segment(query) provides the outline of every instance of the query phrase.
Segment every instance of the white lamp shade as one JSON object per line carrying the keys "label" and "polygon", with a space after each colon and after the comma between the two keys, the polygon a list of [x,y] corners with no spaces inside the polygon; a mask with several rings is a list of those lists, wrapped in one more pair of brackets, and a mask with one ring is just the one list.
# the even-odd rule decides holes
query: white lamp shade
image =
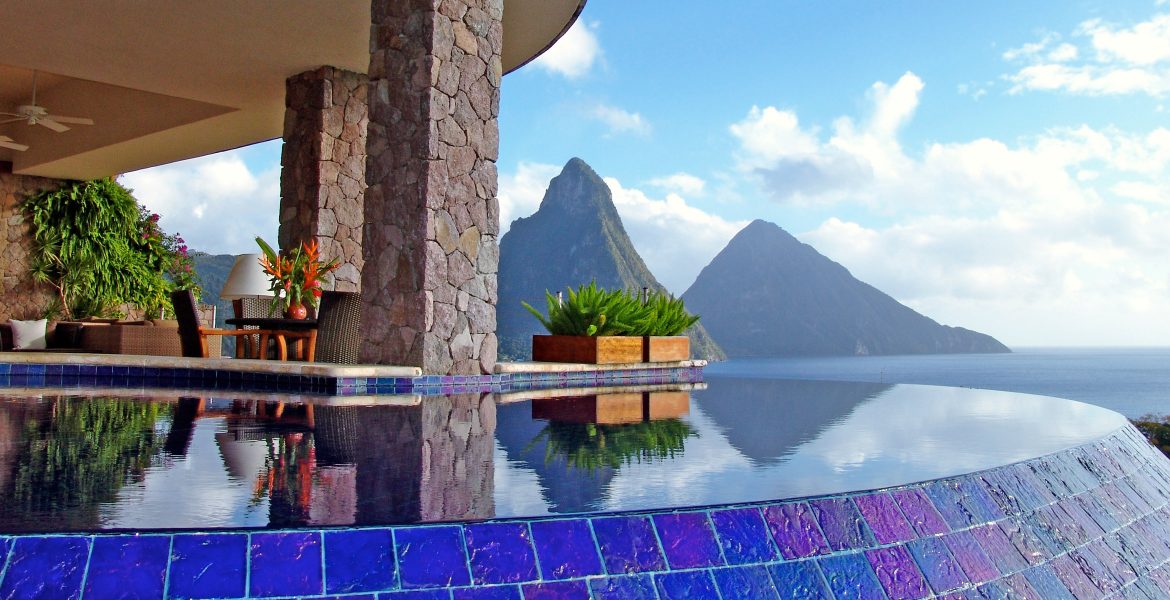
{"label": "white lamp shade", "polygon": [[220,298],[226,300],[234,300],[244,298],[271,296],[269,276],[265,273],[260,263],[260,254],[243,254],[238,256],[221,291]]}

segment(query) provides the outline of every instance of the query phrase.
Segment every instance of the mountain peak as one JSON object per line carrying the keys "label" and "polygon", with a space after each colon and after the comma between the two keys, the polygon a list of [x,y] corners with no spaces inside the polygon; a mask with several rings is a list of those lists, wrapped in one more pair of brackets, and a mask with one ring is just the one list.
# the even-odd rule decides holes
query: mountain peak
{"label": "mountain peak", "polygon": [[941,325],[851,275],[846,269],[774,224],[757,219],[735,235],[729,244],[705,267],[683,297],[690,309],[702,314],[708,331],[731,357],[766,356],[947,353],[962,352],[1006,352],[1011,351],[992,337],[960,328]]}
{"label": "mountain peak", "polygon": [[[531,334],[541,333],[540,325],[521,305],[522,300],[539,307],[544,306],[545,290],[555,292],[594,281],[598,286],[609,289],[639,290],[644,286],[656,291],[666,291],[649,270],[631,242],[612,199],[611,191],[602,178],[583,160],[573,157],[551,182],[537,211],[530,216],[516,220],[500,241],[499,295],[497,317],[501,356],[524,358],[528,353]],[[692,352],[699,357],[722,358],[722,353],[706,334],[700,322],[692,331]]]}

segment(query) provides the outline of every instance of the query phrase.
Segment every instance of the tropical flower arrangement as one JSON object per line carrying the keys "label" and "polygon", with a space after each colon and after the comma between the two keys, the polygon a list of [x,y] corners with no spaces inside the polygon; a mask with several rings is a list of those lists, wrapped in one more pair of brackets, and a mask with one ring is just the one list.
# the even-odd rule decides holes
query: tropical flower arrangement
{"label": "tropical flower arrangement", "polygon": [[256,240],[263,253],[260,262],[263,269],[270,279],[270,288],[274,294],[274,301],[271,309],[273,313],[279,309],[296,318],[304,318],[305,310],[309,307],[316,307],[322,294],[322,285],[328,275],[339,267],[338,259],[321,261],[317,242],[303,243],[299,246],[282,254],[278,253],[261,238],[257,236]]}

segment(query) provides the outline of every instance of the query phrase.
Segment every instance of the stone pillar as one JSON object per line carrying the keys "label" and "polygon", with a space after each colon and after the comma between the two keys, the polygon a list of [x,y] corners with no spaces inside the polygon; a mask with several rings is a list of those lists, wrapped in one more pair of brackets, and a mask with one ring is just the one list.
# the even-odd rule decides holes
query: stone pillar
{"label": "stone pillar", "polygon": [[29,273],[32,237],[20,206],[25,196],[39,191],[59,188],[64,180],[16,175],[12,174],[10,163],[0,163],[0,323],[12,319],[38,319],[54,298],[52,287],[34,282]]}
{"label": "stone pillar", "polygon": [[317,240],[324,259],[337,258],[342,264],[335,273],[332,288],[341,291],[359,291],[361,283],[365,180],[367,113],[367,79],[365,75],[326,66],[290,77],[286,82],[286,108],[282,152],[280,229],[278,242],[281,249],[290,249],[304,241]]}
{"label": "stone pillar", "polygon": [[489,372],[496,361],[496,317],[499,216],[497,194],[498,119],[503,0],[372,0],[368,157],[363,281],[363,362],[421,366],[428,374]]}

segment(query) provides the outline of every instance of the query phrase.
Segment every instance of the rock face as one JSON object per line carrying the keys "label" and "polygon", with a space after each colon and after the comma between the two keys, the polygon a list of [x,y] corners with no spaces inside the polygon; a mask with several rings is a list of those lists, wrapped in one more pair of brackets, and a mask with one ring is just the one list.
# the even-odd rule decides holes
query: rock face
{"label": "rock face", "polygon": [[962,328],[941,325],[903,305],[887,295],[850,275],[849,271],[773,224],[758,220],[741,230],[701,273],[683,297],[688,307],[704,316],[703,321],[710,333],[731,358],[744,357],[1011,352],[1007,347],[990,336]]}
{"label": "rock face", "polygon": [[[531,353],[531,335],[545,332],[539,322],[523,308],[520,301],[526,301],[542,311],[545,305],[545,290],[556,291],[595,281],[600,287],[639,290],[644,286],[659,291],[666,291],[649,270],[631,243],[612,200],[611,192],[602,179],[581,159],[573,158],[550,184],[538,211],[529,217],[516,220],[500,242],[499,302],[497,312],[501,355],[513,360],[527,360]],[[692,357],[722,360],[725,356],[703,328],[702,321],[690,330]]]}
{"label": "rock face", "polygon": [[5,322],[9,319],[38,319],[54,298],[51,286],[34,282],[29,273],[32,238],[28,225],[20,208],[20,204],[27,196],[43,190],[57,189],[64,181],[55,179],[10,174],[10,166],[6,163],[0,163],[0,299],[0,322]]}

